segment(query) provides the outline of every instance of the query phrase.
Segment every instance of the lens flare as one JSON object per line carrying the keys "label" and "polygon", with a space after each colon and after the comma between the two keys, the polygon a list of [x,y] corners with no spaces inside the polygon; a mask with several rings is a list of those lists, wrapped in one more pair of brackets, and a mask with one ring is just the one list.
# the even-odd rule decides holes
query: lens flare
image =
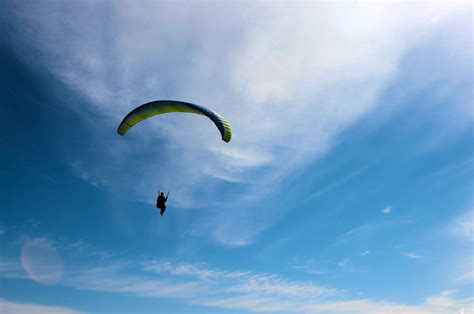
{"label": "lens flare", "polygon": [[49,285],[54,285],[60,280],[63,272],[63,264],[61,258],[50,241],[44,238],[28,239],[23,245],[21,252],[21,258],[22,264],[29,277],[40,284]]}

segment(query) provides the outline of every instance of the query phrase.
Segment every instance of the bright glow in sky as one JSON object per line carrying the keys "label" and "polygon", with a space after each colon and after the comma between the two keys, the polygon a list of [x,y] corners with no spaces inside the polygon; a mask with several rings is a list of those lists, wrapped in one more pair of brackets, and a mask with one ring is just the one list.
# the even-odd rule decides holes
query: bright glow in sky
{"label": "bright glow in sky", "polygon": [[[359,2],[142,1],[4,1],[0,4],[2,126],[0,238],[0,313],[447,313],[474,313],[473,198],[474,143],[472,8],[472,2]],[[172,113],[144,121],[122,138],[115,131],[123,116],[139,104],[158,99],[175,99],[203,104],[223,114],[233,126],[233,141],[224,144],[213,124],[200,116]],[[158,189],[172,192],[163,218],[153,204]]]}

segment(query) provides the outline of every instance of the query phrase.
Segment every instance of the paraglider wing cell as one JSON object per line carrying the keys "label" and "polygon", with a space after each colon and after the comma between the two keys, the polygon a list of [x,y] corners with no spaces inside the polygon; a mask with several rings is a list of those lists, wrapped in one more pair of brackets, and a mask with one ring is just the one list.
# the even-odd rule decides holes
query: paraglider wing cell
{"label": "paraglider wing cell", "polygon": [[122,136],[126,134],[130,128],[142,121],[150,117],[161,114],[175,112],[184,112],[202,115],[207,117],[214,122],[221,134],[222,140],[228,143],[231,139],[231,128],[229,123],[223,116],[216,112],[203,106],[186,102],[167,100],[160,100],[147,103],[138,107],[133,110],[123,119],[118,128],[117,132]]}

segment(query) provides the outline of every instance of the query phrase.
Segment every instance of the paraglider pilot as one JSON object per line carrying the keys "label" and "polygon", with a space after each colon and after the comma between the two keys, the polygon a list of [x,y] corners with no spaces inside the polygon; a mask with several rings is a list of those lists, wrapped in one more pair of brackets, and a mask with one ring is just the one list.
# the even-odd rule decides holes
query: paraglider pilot
{"label": "paraglider pilot", "polygon": [[161,192],[157,198],[156,207],[160,209],[160,215],[164,216],[163,215],[166,209],[166,205],[165,204],[168,198],[169,192],[168,195],[165,197],[163,192]]}

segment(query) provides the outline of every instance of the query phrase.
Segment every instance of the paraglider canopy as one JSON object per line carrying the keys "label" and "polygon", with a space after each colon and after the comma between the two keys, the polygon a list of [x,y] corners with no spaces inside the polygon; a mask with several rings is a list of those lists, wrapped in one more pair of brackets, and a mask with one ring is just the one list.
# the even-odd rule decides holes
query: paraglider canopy
{"label": "paraglider canopy", "polygon": [[123,136],[135,125],[148,118],[156,115],[175,112],[184,112],[202,115],[207,117],[214,122],[220,133],[223,141],[228,142],[231,140],[232,132],[229,122],[220,114],[210,109],[203,106],[186,102],[167,100],[159,100],[157,101],[153,101],[142,105],[136,108],[126,115],[118,127],[117,133]]}

